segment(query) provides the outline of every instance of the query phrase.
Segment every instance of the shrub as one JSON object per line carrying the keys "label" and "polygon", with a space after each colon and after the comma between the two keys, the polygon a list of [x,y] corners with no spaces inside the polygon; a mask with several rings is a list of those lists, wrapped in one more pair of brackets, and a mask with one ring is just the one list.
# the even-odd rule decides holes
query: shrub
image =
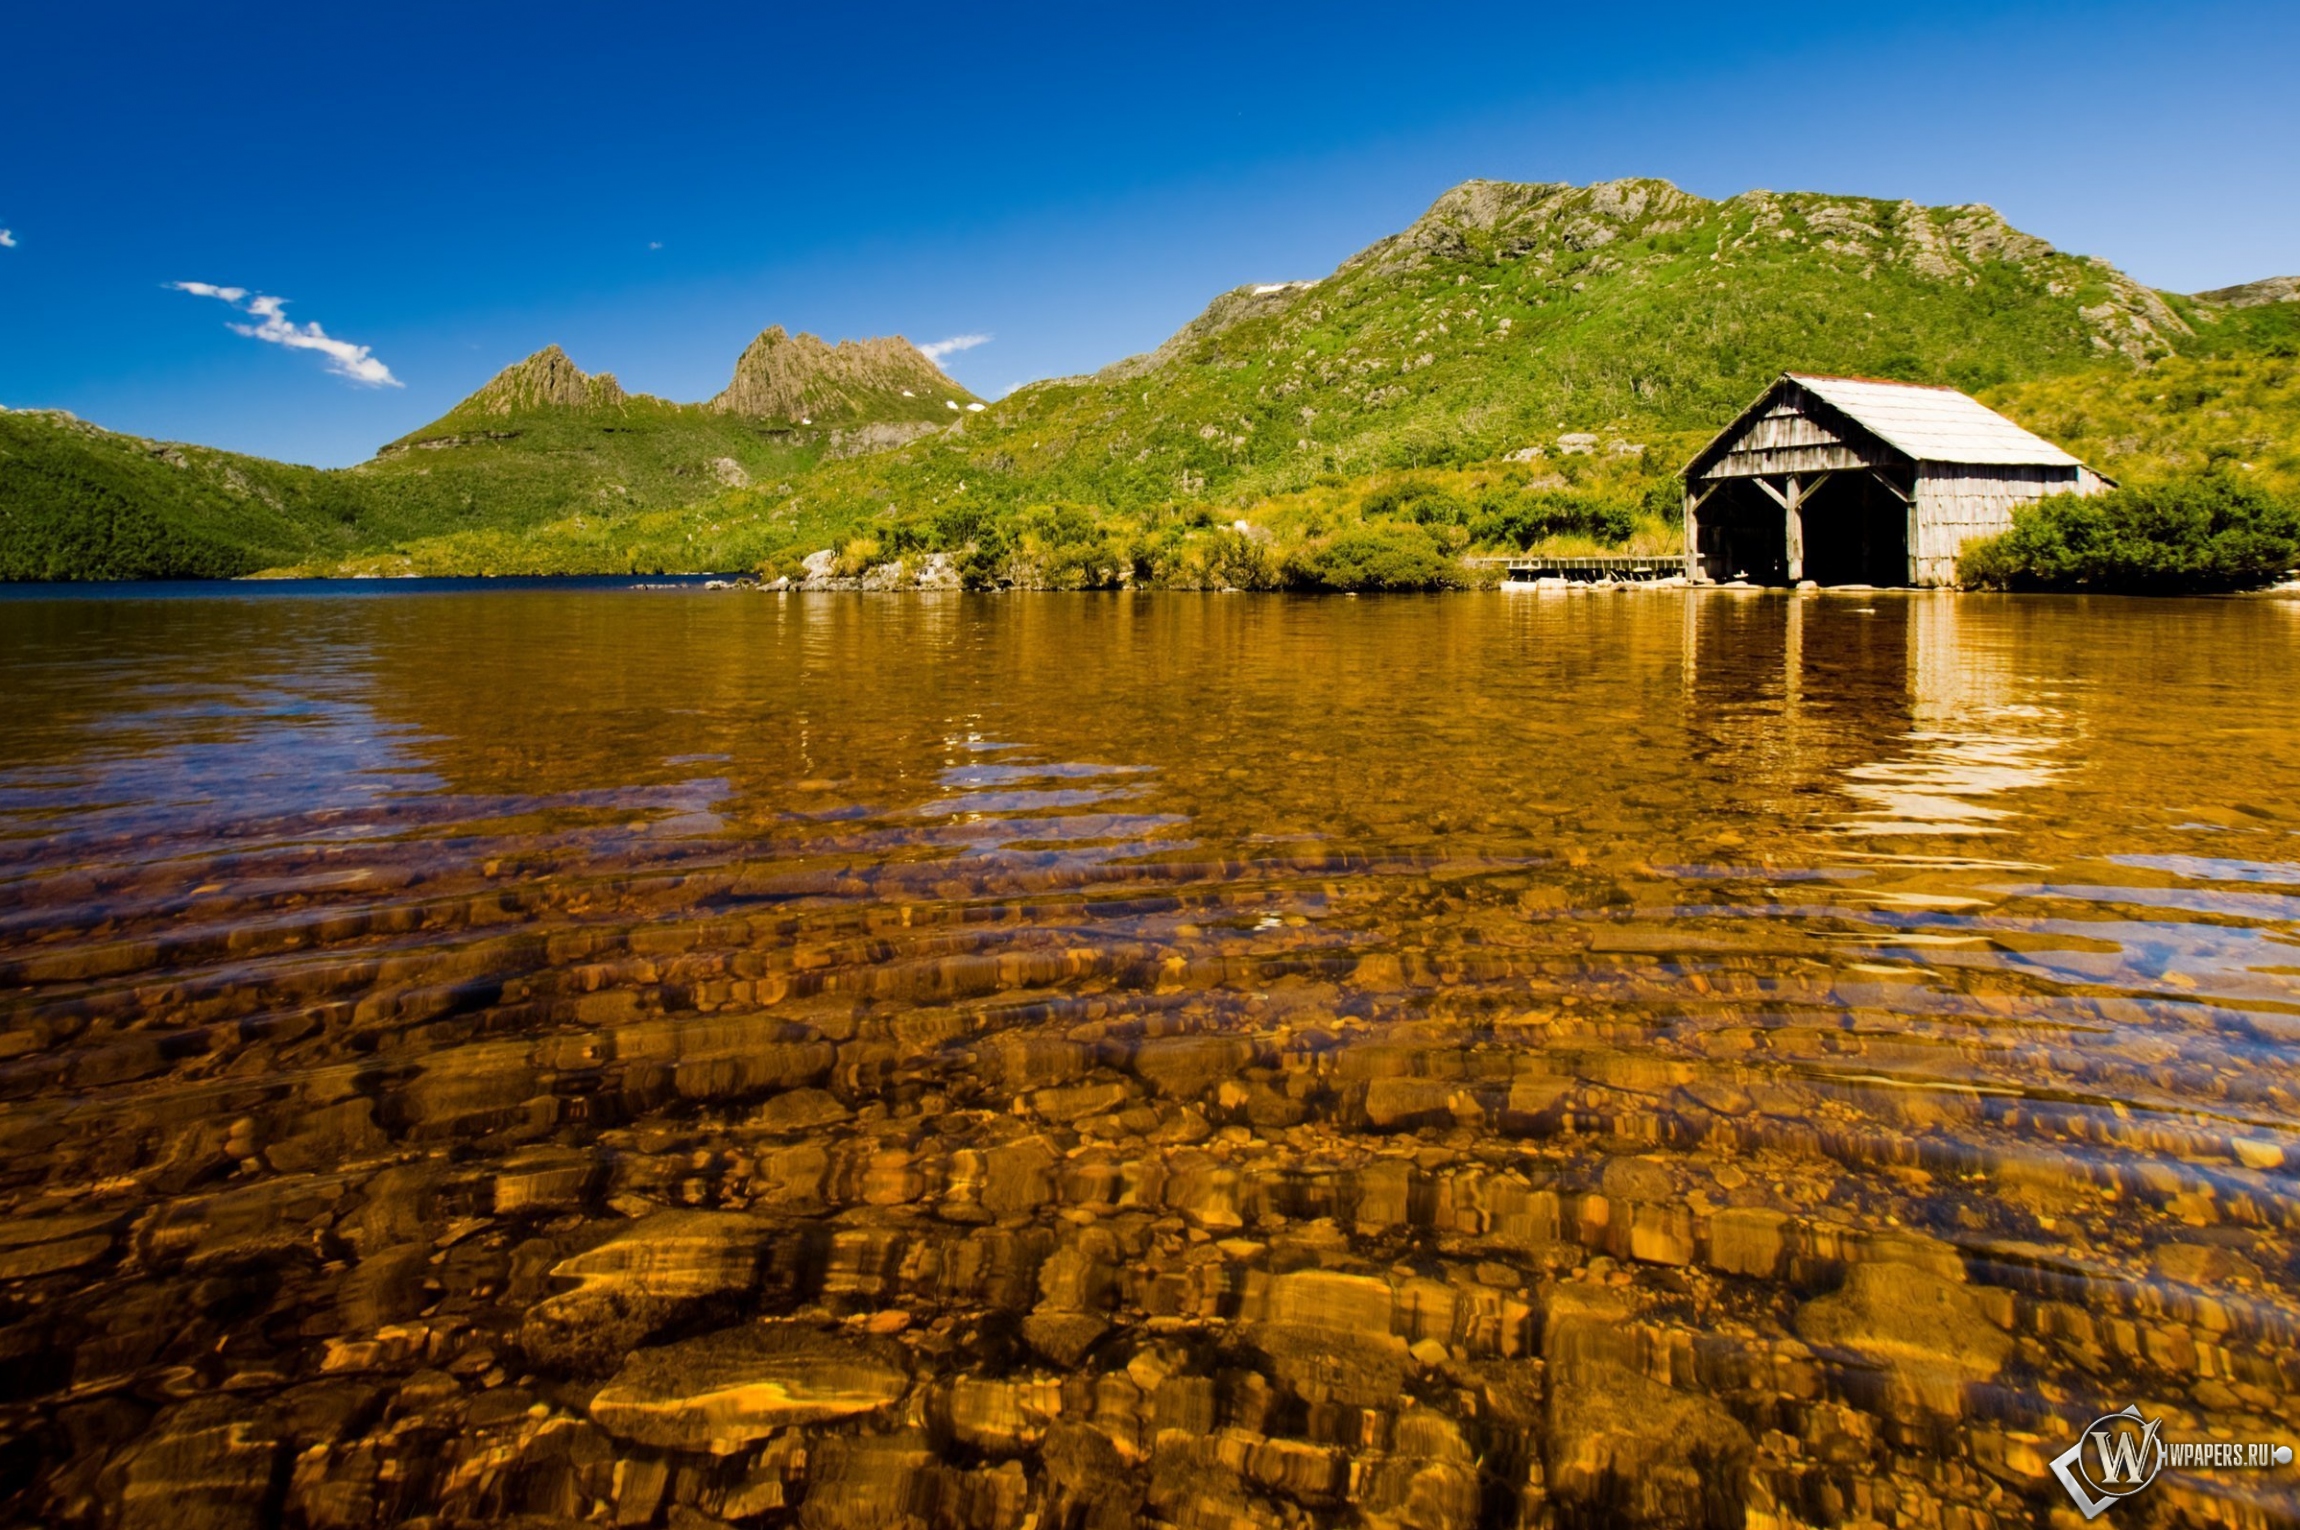
{"label": "shrub", "polygon": [[893,556],[903,556],[935,550],[939,543],[934,522],[915,516],[895,518],[883,531],[881,538],[886,551]]}
{"label": "shrub", "polygon": [[1287,583],[1299,588],[1333,591],[1423,590],[1460,587],[1466,580],[1461,565],[1444,555],[1430,534],[1418,526],[1392,521],[1352,528],[1298,550],[1287,562],[1284,570]]}
{"label": "shrub", "polygon": [[1683,525],[1684,489],[1682,481],[1675,474],[1649,485],[1641,498],[1641,509],[1644,514],[1666,525],[1679,526]]}
{"label": "shrub", "polygon": [[978,591],[995,589],[1010,580],[1013,555],[1012,541],[1002,527],[986,518],[963,545],[958,561],[958,571],[964,588]]}
{"label": "shrub", "polygon": [[1047,589],[1106,589],[1124,586],[1135,561],[1131,547],[1122,538],[1112,537],[1085,542],[1063,542],[1041,552],[1037,558],[1036,583]]}
{"label": "shrub", "polygon": [[1111,588],[1122,584],[1133,563],[1132,553],[1095,507],[1064,502],[1026,507],[1015,519],[1018,534],[1014,550],[1020,554],[1016,577],[1043,588]]}
{"label": "shrub", "polygon": [[1552,536],[1585,535],[1612,547],[1625,541],[1635,532],[1636,516],[1630,509],[1583,494],[1554,490],[1543,490],[1514,495],[1489,495],[1471,531],[1477,542],[1527,548]]}
{"label": "shrub", "polygon": [[998,518],[989,505],[977,500],[960,500],[937,508],[931,518],[933,545],[942,550],[959,549],[995,533],[998,526]]}
{"label": "shrub", "polygon": [[1389,518],[1407,520],[1423,526],[1465,524],[1471,516],[1471,508],[1455,495],[1427,481],[1406,479],[1374,488],[1360,501],[1360,514],[1368,520]]}
{"label": "shrub", "polygon": [[1074,503],[1062,502],[1027,506],[1017,518],[1019,529],[1041,547],[1054,548],[1092,544],[1102,540],[1103,531],[1100,518],[1094,509]]}
{"label": "shrub", "polygon": [[1203,581],[1215,587],[1245,590],[1266,590],[1279,586],[1281,571],[1280,562],[1266,543],[1245,533],[1224,527],[1207,534],[1199,543]]}
{"label": "shrub", "polygon": [[2010,531],[1966,546],[1958,560],[1959,582],[1970,587],[2006,590],[2081,590],[2154,594],[2220,592],[2259,587],[2275,582],[2300,562],[2300,511],[2224,473],[2121,488],[2096,496],[2056,495],[2017,509]]}

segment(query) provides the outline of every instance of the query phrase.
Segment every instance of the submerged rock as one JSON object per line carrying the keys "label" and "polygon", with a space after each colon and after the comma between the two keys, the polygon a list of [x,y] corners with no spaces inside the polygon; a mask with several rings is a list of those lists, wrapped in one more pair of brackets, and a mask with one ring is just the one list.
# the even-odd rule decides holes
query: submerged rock
{"label": "submerged rock", "polygon": [[591,1401],[591,1418],[618,1439],[658,1448],[730,1455],[781,1428],[868,1413],[900,1398],[908,1387],[908,1372],[892,1357],[900,1352],[786,1324],[724,1330],[671,1345],[638,1351]]}
{"label": "submerged rock", "polygon": [[1549,1400],[1548,1487],[1553,1497],[1580,1510],[1579,1523],[1737,1528],[1744,1524],[1747,1480],[1754,1447],[1748,1432],[1715,1401],[1671,1388],[1620,1365],[1596,1365],[1552,1387]]}
{"label": "submerged rock", "polygon": [[235,1530],[272,1523],[276,1515],[276,1473],[282,1443],[269,1417],[234,1398],[201,1398],[176,1409],[104,1471],[103,1484],[117,1523],[128,1525],[166,1525],[179,1530]]}
{"label": "submerged rock", "polygon": [[2014,1339],[1983,1316],[1966,1287],[1912,1263],[1880,1262],[1854,1265],[1841,1290],[1806,1303],[1796,1314],[1796,1331],[1809,1342],[1853,1351],[1890,1369],[1931,1410],[1952,1415],[1960,1411],[1963,1384],[1995,1377],[2013,1351]]}
{"label": "submerged rock", "polygon": [[773,1224],[747,1215],[706,1212],[661,1212],[633,1221],[604,1242],[553,1267],[552,1277],[579,1283],[535,1306],[520,1333],[521,1344],[531,1353],[583,1368],[602,1365],[696,1307],[749,1292],[757,1282],[761,1249]]}

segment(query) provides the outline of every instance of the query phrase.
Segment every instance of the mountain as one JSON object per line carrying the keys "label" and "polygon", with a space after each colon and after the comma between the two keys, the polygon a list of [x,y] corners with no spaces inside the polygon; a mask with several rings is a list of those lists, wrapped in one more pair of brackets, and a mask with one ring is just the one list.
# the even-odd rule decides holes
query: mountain
{"label": "mountain", "polygon": [[620,409],[631,399],[611,373],[584,374],[556,343],[502,371],[458,406],[454,413],[505,418],[530,411],[564,409]]}
{"label": "mountain", "polygon": [[[870,459],[824,463],[791,489],[736,491],[698,510],[694,554],[718,566],[783,565],[790,555],[858,539],[885,550],[977,542],[980,526],[1064,513],[1079,539],[1119,547],[1098,566],[1177,559],[1242,519],[1283,547],[1385,511],[1384,479],[1417,472],[1468,508],[1453,525],[1475,538],[1481,519],[1529,527],[1525,496],[1580,496],[1542,524],[1584,525],[1609,536],[1638,516],[1655,547],[1671,535],[1659,519],[1673,466],[1784,369],[1941,381],[1976,391],[2050,378],[2123,377],[2219,341],[2218,307],[2153,291],[2100,260],[2059,252],[1985,208],[1759,191],[1715,202],[1652,179],[1578,186],[1470,182],[1443,195],[1422,217],[1316,280],[1249,284],[1222,295],[1160,348],[1092,374],[1025,387],[949,432]],[[527,556],[549,561],[549,530]]]}
{"label": "mountain", "polygon": [[823,456],[859,456],[946,426],[976,401],[905,340],[825,343],[771,327],[746,349],[726,390],[708,404],[681,404],[625,390],[611,373],[587,374],[555,344],[503,370],[439,419],[381,448],[372,461],[329,472],[109,432],[54,411],[0,412],[0,579],[226,577],[283,567],[335,568],[349,559],[387,557],[394,547],[458,537],[494,544],[551,523],[564,541],[610,521],[692,505],[732,488],[802,474]]}
{"label": "mountain", "polygon": [[[327,482],[337,499],[287,502],[271,546],[311,548],[286,560],[310,571],[538,572],[789,567],[826,547],[849,569],[934,550],[963,554],[976,579],[1063,583],[1284,581],[1368,537],[1351,566],[1424,567],[1472,546],[1669,547],[1676,464],[1784,369],[1950,383],[1983,396],[2112,473],[2221,462],[2281,484],[2300,432],[2292,367],[2300,308],[2281,279],[2192,297],[2152,291],[2102,260],[2060,252],[1986,208],[1761,191],[1710,201],[1655,179],[1578,186],[1470,181],[1320,279],[1252,283],[1223,294],[1158,348],[1083,376],[1039,383],[982,407],[900,339],[837,344],[769,328],[745,350],[726,389],[703,405],[635,395],[550,348],[503,372],[445,416]],[[166,495],[190,481],[143,473],[116,493]],[[0,510],[10,503],[11,459],[0,457]]]}
{"label": "mountain", "polygon": [[717,412],[784,423],[838,425],[905,421],[941,424],[976,398],[955,384],[919,350],[901,337],[841,342],[833,348],[809,333],[790,336],[778,325],[763,331],[741,354],[730,384],[706,406]]}

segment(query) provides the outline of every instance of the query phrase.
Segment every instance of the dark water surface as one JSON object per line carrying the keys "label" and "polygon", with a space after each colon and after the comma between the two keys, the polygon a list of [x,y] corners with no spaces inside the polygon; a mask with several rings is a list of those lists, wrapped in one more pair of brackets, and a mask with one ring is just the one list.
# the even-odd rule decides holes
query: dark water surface
{"label": "dark water surface", "polygon": [[[2299,1442],[2300,605],[1893,596],[859,597],[593,590],[342,599],[6,601],[0,615],[0,1508],[19,1522],[333,1526],[496,1519],[1038,1530],[1131,1526],[2075,1523],[2046,1465],[2095,1416],[2135,1403],[2171,1436]],[[2292,1523],[2290,1469],[2164,1471],[2113,1523]]]}

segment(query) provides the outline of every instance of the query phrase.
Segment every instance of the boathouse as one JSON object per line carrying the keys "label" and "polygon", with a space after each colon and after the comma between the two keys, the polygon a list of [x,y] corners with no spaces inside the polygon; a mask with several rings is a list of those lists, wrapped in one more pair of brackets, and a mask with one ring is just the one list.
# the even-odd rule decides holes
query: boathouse
{"label": "boathouse", "polygon": [[2110,484],[2071,455],[1953,388],[1788,372],[1685,467],[1686,577],[1701,581],[1938,586],[1954,584],[1956,555],[1968,541],[2007,530],[2014,507],[2055,493],[2096,493]]}

